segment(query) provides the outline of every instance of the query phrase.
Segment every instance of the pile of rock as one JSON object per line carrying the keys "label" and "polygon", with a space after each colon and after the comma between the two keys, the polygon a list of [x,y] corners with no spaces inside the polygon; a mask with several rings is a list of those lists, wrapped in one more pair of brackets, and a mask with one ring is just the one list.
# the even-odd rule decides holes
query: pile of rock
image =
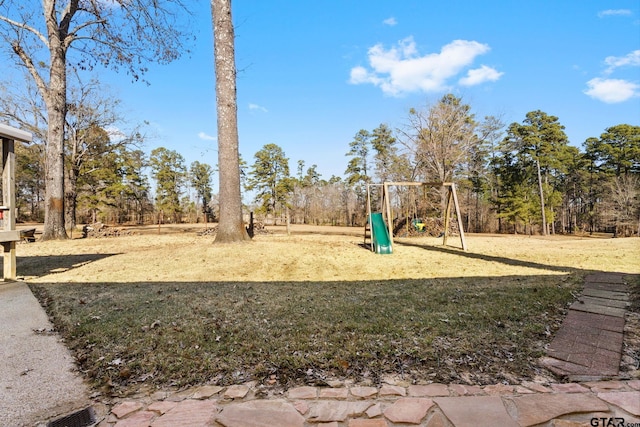
{"label": "pile of rock", "polygon": [[86,224],[82,230],[83,238],[97,238],[118,237],[123,236],[134,235],[135,233],[129,230],[117,227],[111,227],[106,225],[102,223]]}

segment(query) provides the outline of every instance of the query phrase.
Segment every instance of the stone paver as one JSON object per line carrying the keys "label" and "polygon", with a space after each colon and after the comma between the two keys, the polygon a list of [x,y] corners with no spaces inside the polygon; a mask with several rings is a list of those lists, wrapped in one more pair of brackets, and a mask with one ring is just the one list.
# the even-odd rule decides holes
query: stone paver
{"label": "stone paver", "polygon": [[172,409],[163,415],[155,419],[151,425],[153,427],[210,427],[212,424],[218,411],[216,401],[204,400],[185,400],[180,402]]}
{"label": "stone paver", "polygon": [[156,401],[158,402],[154,402],[147,407],[148,410],[152,411],[157,412],[162,415],[169,411],[177,406],[177,402],[163,401]]}
{"label": "stone paver", "polygon": [[374,418],[379,416],[383,414],[383,412],[382,407],[380,403],[376,403],[370,407],[365,411],[366,415],[370,418]]}
{"label": "stone paver", "polygon": [[597,394],[598,398],[621,408],[635,416],[640,416],[640,391],[632,391],[628,392],[605,392]]}
{"label": "stone paver", "polygon": [[434,400],[443,413],[457,427],[493,427],[497,426],[506,427],[519,427],[515,420],[509,416],[501,398],[497,396],[472,396],[468,397],[459,397],[455,398],[449,397],[435,398]]}
{"label": "stone paver", "polygon": [[305,419],[290,403],[282,400],[256,400],[253,401],[241,403],[224,408],[218,417],[216,421],[226,427],[269,427],[273,426],[290,427],[303,427]]}
{"label": "stone paver", "polygon": [[349,421],[348,427],[388,427],[388,423],[383,419],[358,419]]}
{"label": "stone paver", "polygon": [[122,418],[130,414],[143,408],[143,404],[141,402],[131,401],[126,401],[121,403],[114,407],[111,411],[112,414],[116,415],[117,418]]}
{"label": "stone paver", "polygon": [[448,427],[451,425],[441,413],[437,412],[434,412],[428,419],[425,425],[425,427]]}
{"label": "stone paver", "polygon": [[546,422],[564,415],[575,413],[601,411],[606,412],[609,408],[605,403],[594,396],[590,394],[574,393],[565,393],[561,394],[538,394],[515,397],[511,399],[517,409],[517,420],[520,426],[527,427]]}
{"label": "stone paver", "polygon": [[223,389],[223,387],[217,386],[207,385],[198,388],[195,392],[192,397],[194,399],[207,399],[216,394],[220,393]]}
{"label": "stone paver", "polygon": [[375,387],[352,387],[350,391],[352,396],[360,398],[370,398],[378,394],[378,389]]}
{"label": "stone paver", "polygon": [[312,422],[326,422],[337,421],[341,422],[347,420],[348,417],[361,416],[373,403],[359,401],[355,402],[341,401],[321,401],[311,407],[309,415],[307,419]]}
{"label": "stone paver", "polygon": [[448,386],[444,384],[431,384],[427,385],[412,385],[408,387],[408,395],[414,397],[428,397],[449,396],[450,392]]}
{"label": "stone paver", "polygon": [[600,393],[598,392],[621,391],[626,391],[632,389],[626,385],[623,381],[601,381],[599,382],[588,382],[584,383],[585,386],[590,388],[592,392]]}
{"label": "stone paver", "polygon": [[156,413],[149,411],[141,411],[134,414],[130,416],[125,419],[120,420],[116,423],[114,427],[148,427],[151,423],[153,419],[157,417]]}
{"label": "stone paver", "polygon": [[304,415],[308,413],[309,409],[309,405],[306,401],[302,400],[297,401],[293,402],[293,405],[298,412],[302,415]]}
{"label": "stone paver", "polygon": [[575,383],[562,383],[558,384],[552,384],[551,387],[554,391],[562,393],[584,393],[589,391],[589,389],[583,385]]}
{"label": "stone paver", "polygon": [[527,381],[526,381],[521,384],[524,388],[525,387],[534,392],[541,393],[549,393],[553,390],[539,383]]}
{"label": "stone paver", "polygon": [[450,392],[451,390],[454,395],[462,396],[477,395],[483,395],[484,393],[483,389],[478,386],[474,386],[458,384],[453,384],[449,385]]}
{"label": "stone paver", "polygon": [[379,395],[379,396],[383,397],[384,396],[405,396],[407,392],[407,390],[403,387],[393,385],[385,384],[380,388]]}
{"label": "stone paver", "polygon": [[326,388],[320,390],[319,396],[320,398],[335,399],[345,399],[348,397],[349,391],[347,388]]}
{"label": "stone paver", "polygon": [[292,388],[288,392],[288,397],[291,399],[315,399],[318,394],[317,388],[309,386],[303,386],[301,387]]}
{"label": "stone paver", "polygon": [[233,399],[241,399],[245,397],[249,391],[249,387],[248,387],[244,385],[232,385],[234,386],[230,386],[224,394],[225,399],[226,398]]}
{"label": "stone paver", "polygon": [[384,411],[384,414],[386,418],[395,423],[420,424],[427,413],[434,403],[431,399],[423,398],[415,398],[409,397],[399,399]]}
{"label": "stone paver", "polygon": [[514,387],[510,385],[500,384],[497,384],[493,385],[489,385],[484,388],[485,393],[491,395],[500,395],[509,394],[513,393],[514,389]]}

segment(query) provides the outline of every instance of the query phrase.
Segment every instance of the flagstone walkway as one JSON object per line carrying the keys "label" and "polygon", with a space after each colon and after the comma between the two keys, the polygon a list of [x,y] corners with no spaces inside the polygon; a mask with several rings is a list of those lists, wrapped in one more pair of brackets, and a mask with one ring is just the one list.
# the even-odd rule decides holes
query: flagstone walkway
{"label": "flagstone walkway", "polygon": [[[531,382],[516,386],[507,385],[473,386],[455,384],[403,385],[384,384],[380,387],[347,386],[331,388],[296,387],[278,396],[257,399],[257,386],[252,383],[228,387],[204,386],[174,394],[157,393],[147,398],[126,400],[116,405],[103,418],[97,427],[198,427],[213,426],[236,427],[382,427],[405,426],[438,427],[507,427],[542,426],[571,427],[601,425],[640,426],[640,380],[631,380],[541,385]],[[592,418],[614,419],[615,424],[592,424]]]}

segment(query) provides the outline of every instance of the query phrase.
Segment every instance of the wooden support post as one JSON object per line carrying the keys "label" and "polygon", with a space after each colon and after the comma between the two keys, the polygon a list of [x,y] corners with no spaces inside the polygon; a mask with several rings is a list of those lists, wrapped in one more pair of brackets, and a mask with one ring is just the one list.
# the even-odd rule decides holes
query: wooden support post
{"label": "wooden support post", "polygon": [[[16,222],[15,201],[15,166],[14,139],[2,138],[2,176],[3,190],[2,205],[7,208],[3,210],[3,232],[9,232],[14,231]],[[2,241],[3,251],[3,276],[4,280],[15,280],[17,276],[16,269],[16,240]],[[10,237],[7,239],[14,239],[18,236]]]}
{"label": "wooden support post", "polygon": [[369,245],[370,250],[374,252],[373,237],[373,229],[370,224],[372,211],[371,206],[371,184],[367,184],[367,204],[366,217],[364,229],[364,241],[363,243],[366,248],[367,246],[367,237],[370,240]]}
{"label": "wooden support post", "polygon": [[462,248],[465,251],[467,251],[466,241],[465,239],[464,230],[459,204],[455,187],[455,184],[451,184],[451,193],[453,197],[458,224],[461,242]]}
{"label": "wooden support post", "polygon": [[447,196],[445,211],[444,216],[444,224],[443,241],[443,245],[447,245],[447,240],[450,222],[451,207],[452,195],[451,186],[447,186],[449,189]]}
{"label": "wooden support post", "polygon": [[0,242],[3,248],[3,266],[4,280],[14,280],[17,278],[16,267],[16,242],[20,240],[20,234],[16,229],[16,214],[17,216],[15,185],[15,170],[16,166],[15,157],[15,141],[28,142],[32,141],[32,134],[0,123],[0,140],[2,156],[2,189],[3,193],[1,210],[3,215],[3,225],[0,230]]}
{"label": "wooden support post", "polygon": [[[393,249],[393,243],[394,245],[393,236],[393,221],[390,204],[389,183],[383,183],[383,197],[387,215],[387,223],[389,238],[391,249]],[[384,214],[383,217],[384,219]]]}

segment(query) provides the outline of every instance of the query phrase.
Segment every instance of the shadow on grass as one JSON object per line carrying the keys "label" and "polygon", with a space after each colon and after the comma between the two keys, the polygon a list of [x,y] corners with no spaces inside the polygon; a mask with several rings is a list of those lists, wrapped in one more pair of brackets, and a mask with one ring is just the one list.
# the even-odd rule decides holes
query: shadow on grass
{"label": "shadow on grass", "polygon": [[423,249],[427,251],[445,253],[445,254],[454,255],[466,258],[480,260],[488,262],[495,262],[518,267],[524,267],[545,270],[562,272],[566,273],[573,272],[577,273],[581,272],[585,274],[593,272],[593,271],[567,266],[557,266],[509,258],[469,252],[465,252],[460,248],[448,246],[439,246],[420,244],[406,241],[399,241],[395,240],[394,244],[419,248]]}
{"label": "shadow on grass", "polygon": [[[62,272],[81,267],[89,263],[110,257],[119,254],[67,254],[63,255],[29,256],[17,256],[17,270],[21,276],[29,277],[30,276],[43,276],[49,274]],[[0,266],[2,262],[0,259]]]}
{"label": "shadow on grass", "polygon": [[532,378],[540,373],[537,360],[561,323],[568,304],[572,302],[581,279],[572,274],[465,277],[347,282],[296,282],[108,283],[30,284],[31,288],[43,305],[75,355],[81,370],[96,387],[114,394],[134,393],[140,386],[177,387],[207,383],[225,385],[253,380],[262,381],[273,379],[286,386],[309,384],[321,385],[335,378],[378,384],[384,375],[400,375],[409,381],[422,380],[449,383],[486,384]]}

